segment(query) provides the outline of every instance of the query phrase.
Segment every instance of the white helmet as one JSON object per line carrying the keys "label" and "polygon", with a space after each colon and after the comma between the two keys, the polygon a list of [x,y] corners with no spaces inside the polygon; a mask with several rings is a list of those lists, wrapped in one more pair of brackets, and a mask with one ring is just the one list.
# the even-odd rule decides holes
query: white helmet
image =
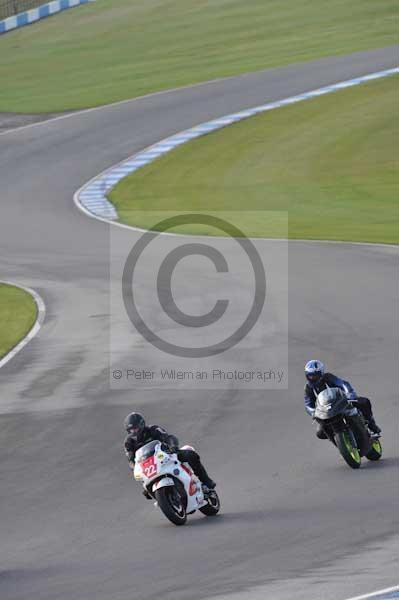
{"label": "white helmet", "polygon": [[325,369],[324,365],[321,361],[317,360],[311,360],[305,364],[305,375],[307,380],[311,383],[316,383],[324,375]]}

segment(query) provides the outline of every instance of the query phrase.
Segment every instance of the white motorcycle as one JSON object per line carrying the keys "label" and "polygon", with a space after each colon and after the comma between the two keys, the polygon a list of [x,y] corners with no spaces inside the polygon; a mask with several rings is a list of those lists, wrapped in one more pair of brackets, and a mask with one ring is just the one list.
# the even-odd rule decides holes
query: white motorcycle
{"label": "white motorcycle", "polygon": [[[218,496],[215,490],[204,491],[200,481],[193,472],[189,465],[178,460],[177,454],[172,452],[162,443],[156,440],[148,443],[136,451],[135,458],[134,479],[142,482],[145,492],[156,500],[155,505],[159,507],[165,516],[176,525],[184,525],[187,519],[187,515],[199,510],[206,516],[214,516],[219,512],[220,504]],[[181,449],[193,449],[189,446],[185,446]]]}

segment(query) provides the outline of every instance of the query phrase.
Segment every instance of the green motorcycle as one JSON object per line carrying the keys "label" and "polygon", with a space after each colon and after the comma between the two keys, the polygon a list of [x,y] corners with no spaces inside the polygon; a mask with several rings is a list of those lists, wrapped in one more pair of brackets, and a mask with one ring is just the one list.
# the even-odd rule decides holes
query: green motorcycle
{"label": "green motorcycle", "polygon": [[382,455],[382,447],[379,435],[374,434],[369,431],[363,415],[351,403],[340,388],[327,388],[318,395],[315,408],[314,419],[321,424],[328,438],[338,449],[347,464],[354,469],[360,468],[362,456],[371,461],[378,461]]}

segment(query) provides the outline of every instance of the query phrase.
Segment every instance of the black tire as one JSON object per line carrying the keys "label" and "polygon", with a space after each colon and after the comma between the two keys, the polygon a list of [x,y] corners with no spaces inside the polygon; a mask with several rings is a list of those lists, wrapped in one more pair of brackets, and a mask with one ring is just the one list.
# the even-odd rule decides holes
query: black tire
{"label": "black tire", "polygon": [[209,516],[216,516],[218,513],[220,509],[220,501],[217,492],[213,490],[208,498],[207,497],[208,504],[204,506],[199,509],[204,515]]}
{"label": "black tire", "polygon": [[361,464],[361,457],[358,448],[354,445],[353,440],[353,435],[347,430],[335,434],[336,443],[341,455],[345,461],[352,469],[356,469],[360,468]]}
{"label": "black tire", "polygon": [[184,525],[187,519],[186,509],[183,501],[176,487],[174,486],[167,486],[156,490],[155,497],[159,507],[168,520],[177,526]]}
{"label": "black tire", "polygon": [[379,439],[375,439],[377,440],[373,440],[371,448],[368,453],[367,452],[366,458],[371,461],[377,461],[381,458],[382,454],[382,447],[381,443]]}

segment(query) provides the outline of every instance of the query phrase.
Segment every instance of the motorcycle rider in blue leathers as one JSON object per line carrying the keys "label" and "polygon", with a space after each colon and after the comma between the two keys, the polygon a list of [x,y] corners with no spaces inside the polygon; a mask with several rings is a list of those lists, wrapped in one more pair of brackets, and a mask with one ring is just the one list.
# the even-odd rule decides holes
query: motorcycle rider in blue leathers
{"label": "motorcycle rider in blue leathers", "polygon": [[[311,360],[305,364],[305,374],[307,382],[305,386],[304,396],[305,408],[308,414],[313,417],[315,411],[316,399],[319,393],[328,387],[333,388],[333,387],[340,388],[345,394],[345,395],[352,403],[363,415],[371,432],[375,434],[381,434],[381,429],[376,423],[373,415],[371,403],[368,398],[357,396],[356,392],[349,382],[342,379],[331,373],[325,372],[324,364],[318,360]],[[320,439],[328,439],[322,424],[318,424],[316,435]]]}

